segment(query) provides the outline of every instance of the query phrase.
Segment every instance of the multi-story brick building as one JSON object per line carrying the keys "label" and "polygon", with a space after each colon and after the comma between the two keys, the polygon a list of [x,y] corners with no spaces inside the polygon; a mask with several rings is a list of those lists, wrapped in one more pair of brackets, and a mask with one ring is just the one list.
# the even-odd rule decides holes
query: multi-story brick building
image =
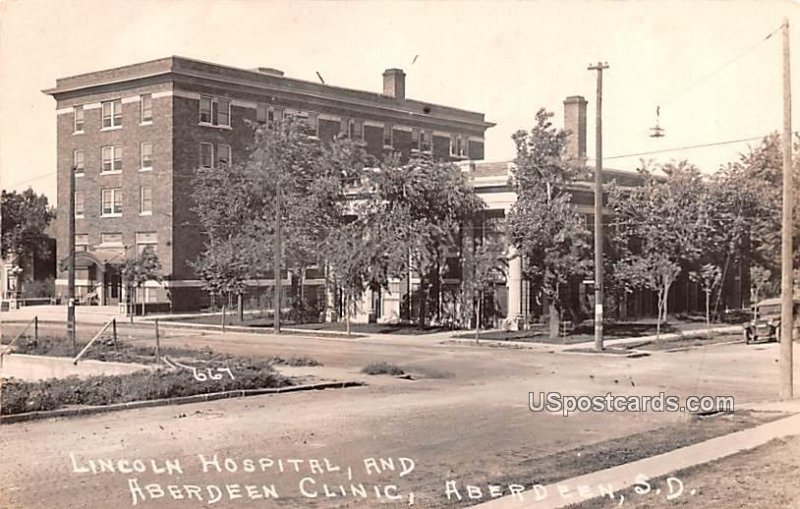
{"label": "multi-story brick building", "polygon": [[[207,300],[190,263],[202,251],[203,239],[191,209],[191,177],[198,167],[235,162],[249,156],[246,149],[253,136],[249,121],[265,122],[288,115],[304,117],[323,141],[343,132],[363,142],[368,153],[380,157],[389,152],[398,152],[406,159],[416,150],[444,160],[481,160],[484,155],[484,132],[494,124],[485,121],[483,114],[405,98],[405,73],[397,68],[384,71],[382,93],[359,91],[285,77],[281,71],[267,68],[245,70],[178,57],[170,57],[56,80],[56,87],[45,91],[57,101],[57,218],[58,260],[67,258],[68,223],[66,214],[71,168],[75,168],[77,298],[113,305],[124,298],[118,267],[120,261],[149,245],[157,250],[166,280],[161,284],[147,283],[145,301],[163,304],[174,310],[196,308]],[[57,282],[58,292],[65,293],[66,272],[60,271]]]}

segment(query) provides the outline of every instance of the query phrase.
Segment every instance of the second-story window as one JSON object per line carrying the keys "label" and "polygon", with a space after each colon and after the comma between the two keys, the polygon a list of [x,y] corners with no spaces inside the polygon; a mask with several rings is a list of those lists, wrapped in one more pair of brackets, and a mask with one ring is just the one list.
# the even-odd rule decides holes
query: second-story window
{"label": "second-story window", "polygon": [[140,110],[141,122],[143,124],[152,122],[152,94],[148,93],[149,94],[142,94],[140,97]]}
{"label": "second-story window", "polygon": [[85,207],[85,199],[83,191],[76,191],[74,195],[74,209],[76,218],[80,218],[84,217]]}
{"label": "second-story window", "polygon": [[363,125],[363,120],[353,119],[349,119],[349,125],[348,134],[351,140],[363,141],[364,133]]}
{"label": "second-story window", "polygon": [[107,101],[102,103],[102,128],[122,127],[122,104],[121,100],[115,100],[113,101]]}
{"label": "second-story window", "polygon": [[122,148],[118,146],[104,146],[102,149],[102,172],[117,172],[122,170]]}
{"label": "second-story window", "polygon": [[152,188],[149,186],[140,186],[140,215],[152,215]]}
{"label": "second-story window", "polygon": [[118,216],[122,215],[122,190],[118,188],[111,189],[101,189],[101,215],[106,216]]}
{"label": "second-story window", "polygon": [[144,142],[140,144],[140,170],[146,171],[147,170],[151,170],[153,165],[152,158],[152,149],[153,151],[152,143],[148,142]]}
{"label": "second-story window", "polygon": [[200,101],[200,123],[210,125],[217,126],[230,127],[230,114],[231,104],[229,99],[220,98],[209,96],[201,96]]}
{"label": "second-story window", "polygon": [[393,128],[391,124],[384,124],[383,141],[383,145],[386,147],[393,147]]}
{"label": "second-story window", "polygon": [[76,176],[82,176],[84,173],[84,151],[81,149],[77,149],[73,151],[73,168],[74,166]]}
{"label": "second-story window", "polygon": [[83,106],[75,106],[74,109],[74,133],[84,133],[84,113]]}
{"label": "second-story window", "polygon": [[200,167],[205,168],[210,168],[213,166],[214,156],[214,148],[213,144],[209,143],[201,143],[199,153],[200,154],[199,159]]}

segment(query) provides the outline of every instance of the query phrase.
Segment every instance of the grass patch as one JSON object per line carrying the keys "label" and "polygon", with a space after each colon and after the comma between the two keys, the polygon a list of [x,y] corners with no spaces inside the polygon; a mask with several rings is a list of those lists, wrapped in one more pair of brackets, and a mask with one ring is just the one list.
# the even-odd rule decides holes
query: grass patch
{"label": "grass patch", "polygon": [[322,364],[314,359],[304,356],[294,356],[286,358],[274,356],[269,359],[270,364],[294,367],[308,367],[321,366]]}
{"label": "grass patch", "polygon": [[208,362],[196,366],[199,371],[211,368],[223,367],[230,369],[234,379],[226,375],[217,380],[197,381],[190,369],[171,370],[166,369],[144,370],[125,375],[95,376],[85,378],[71,377],[30,382],[12,379],[4,381],[2,393],[2,414],[6,415],[37,411],[53,410],[73,405],[84,405],[93,406],[186,396],[233,390],[271,388],[293,385],[293,380],[276,372],[269,361],[253,361],[245,359],[228,359],[223,362]]}
{"label": "grass patch", "polygon": [[397,366],[386,362],[380,362],[378,363],[372,363],[362,368],[361,372],[370,375],[383,375],[400,376],[405,374],[404,370]]}

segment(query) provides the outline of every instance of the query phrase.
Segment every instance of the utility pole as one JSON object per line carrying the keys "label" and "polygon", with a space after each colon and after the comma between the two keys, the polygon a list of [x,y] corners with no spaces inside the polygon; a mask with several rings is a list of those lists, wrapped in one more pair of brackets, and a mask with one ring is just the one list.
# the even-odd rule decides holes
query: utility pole
{"label": "utility pole", "polygon": [[595,337],[595,350],[603,351],[603,305],[604,301],[603,258],[603,230],[602,226],[603,214],[603,188],[602,165],[602,84],[603,70],[610,67],[607,63],[599,62],[595,65],[589,65],[588,70],[597,71],[596,118],[596,145],[594,223],[595,257],[595,279],[594,283],[595,303],[595,319],[594,323]]}
{"label": "utility pole", "polygon": [[71,343],[74,351],[76,349],[75,310],[75,189],[76,185],[75,176],[76,168],[71,166],[69,176],[68,223],[68,279],[67,302],[67,336]]}
{"label": "utility pole", "polygon": [[788,400],[793,398],[793,286],[792,230],[793,194],[791,105],[791,85],[790,62],[789,27],[789,20],[785,18],[782,28],[783,50],[783,133],[782,137],[783,151],[783,192],[782,215],[782,260],[781,303],[780,348],[780,399]]}
{"label": "utility pole", "polygon": [[276,198],[275,221],[274,254],[274,311],[273,326],[275,334],[280,333],[281,290],[281,278],[282,238],[281,240],[282,230],[281,189],[279,176],[276,180]]}

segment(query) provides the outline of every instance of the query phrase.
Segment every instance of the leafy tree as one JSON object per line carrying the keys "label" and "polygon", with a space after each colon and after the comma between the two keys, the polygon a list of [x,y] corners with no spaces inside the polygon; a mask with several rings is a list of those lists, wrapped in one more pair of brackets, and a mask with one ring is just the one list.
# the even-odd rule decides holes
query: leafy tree
{"label": "leafy tree", "polygon": [[662,321],[667,321],[669,291],[680,272],[694,265],[702,257],[711,237],[712,227],[710,218],[712,209],[706,184],[697,168],[686,162],[666,164],[661,168],[666,177],[657,177],[645,169],[640,170],[645,180],[642,186],[624,189],[612,186],[609,203],[615,214],[614,241],[621,255],[614,265],[615,276],[630,290],[634,288],[645,288],[656,291],[658,295],[658,332]]}
{"label": "leafy tree", "polygon": [[2,221],[0,247],[0,258],[5,259],[10,255],[22,270],[20,274],[23,275],[32,269],[29,265],[35,256],[41,255],[48,247],[46,229],[55,216],[55,211],[48,203],[47,196],[36,193],[29,188],[23,192],[9,191],[3,190],[0,202],[0,220]]}
{"label": "leafy tree", "polygon": [[371,216],[376,224],[391,225],[394,236],[390,244],[403,247],[391,253],[393,275],[400,276],[411,271],[419,277],[421,301],[418,324],[423,327],[427,324],[429,292],[433,279],[440,288],[441,273],[437,269],[443,265],[447,249],[455,247],[458,241],[457,232],[485,205],[468,184],[461,171],[453,164],[433,161],[429,156],[412,157],[407,164],[399,165],[397,158],[389,158],[372,177]]}
{"label": "leafy tree", "polygon": [[711,316],[710,308],[712,296],[722,282],[722,271],[719,266],[711,264],[705,264],[697,271],[693,271],[689,273],[689,279],[699,283],[705,296],[705,305],[706,325],[710,326]]}
{"label": "leafy tree", "polygon": [[[136,292],[131,294],[132,314],[135,308],[136,301],[135,297],[141,287],[148,281],[162,281],[162,266],[156,253],[151,246],[146,246],[137,256],[127,258],[122,267],[121,274],[124,282],[129,290],[136,290]],[[145,315],[145,302],[142,298],[142,315]]]}
{"label": "leafy tree", "polygon": [[475,342],[479,342],[479,332],[481,324],[482,310],[485,294],[493,288],[497,281],[507,275],[508,260],[505,255],[503,246],[493,242],[485,242],[477,247],[471,257],[471,266],[473,274],[466,281],[465,286],[471,299],[476,300],[475,319]]}
{"label": "leafy tree", "polygon": [[535,125],[530,132],[518,131],[513,138],[518,149],[512,181],[518,197],[505,222],[505,229],[510,242],[525,259],[524,272],[534,288],[538,288],[548,302],[550,319],[549,332],[551,338],[557,338],[562,314],[566,309],[577,315],[564,290],[575,278],[587,275],[592,265],[588,231],[581,216],[571,205],[570,185],[574,183],[579,173],[578,161],[570,160],[566,154],[566,132],[553,127],[551,120],[553,114],[542,109],[537,112]]}

